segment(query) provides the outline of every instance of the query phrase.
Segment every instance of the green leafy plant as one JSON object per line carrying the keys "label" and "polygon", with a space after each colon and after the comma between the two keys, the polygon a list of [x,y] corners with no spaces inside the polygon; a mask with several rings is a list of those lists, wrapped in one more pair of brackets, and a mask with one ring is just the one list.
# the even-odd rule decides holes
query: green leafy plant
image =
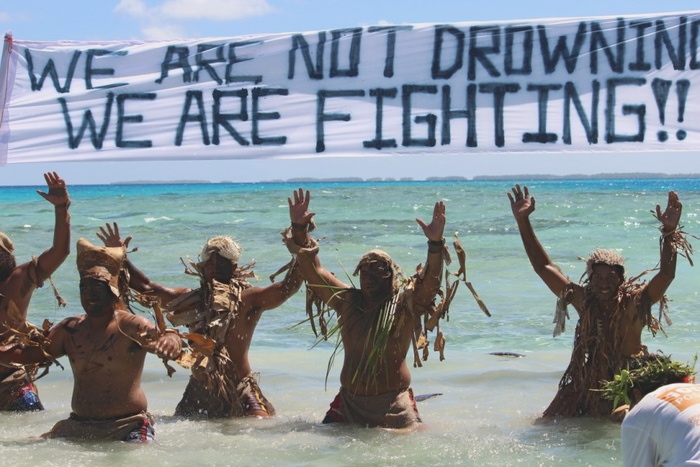
{"label": "green leafy plant", "polygon": [[627,368],[621,370],[619,374],[615,375],[612,381],[603,381],[601,386],[602,396],[607,399],[613,401],[613,407],[618,408],[622,401],[627,405],[631,404],[630,396],[632,389],[636,387],[645,393],[663,385],[680,382],[694,382],[695,365],[699,356],[695,355],[692,365],[672,361],[671,357],[660,352],[656,354],[652,354],[634,358],[628,363]]}

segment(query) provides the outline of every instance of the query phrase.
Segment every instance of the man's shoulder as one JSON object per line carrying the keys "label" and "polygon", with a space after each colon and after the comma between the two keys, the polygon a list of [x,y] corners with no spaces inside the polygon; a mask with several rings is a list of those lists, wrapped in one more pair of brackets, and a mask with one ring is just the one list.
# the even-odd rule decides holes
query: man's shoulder
{"label": "man's shoulder", "polygon": [[638,305],[643,298],[644,297],[649,298],[648,293],[648,282],[635,282],[627,285],[626,289],[622,295],[622,299],[626,306],[634,305],[634,304]]}
{"label": "man's shoulder", "polygon": [[565,294],[570,293],[583,293],[585,289],[585,286],[570,279],[568,279],[568,283],[567,283],[563,285],[561,293]]}
{"label": "man's shoulder", "polygon": [[347,287],[345,288],[337,289],[336,293],[345,301],[353,303],[357,302],[362,300],[362,293],[359,288],[351,287]]}
{"label": "man's shoulder", "polygon": [[342,293],[341,298],[338,302],[339,302],[338,307],[343,308],[347,310],[354,310],[361,311],[363,307],[363,300],[361,290],[359,289],[351,287],[340,291]]}
{"label": "man's shoulder", "polygon": [[132,313],[128,311],[117,309],[114,313],[114,321],[119,325],[133,325],[140,326],[152,324],[150,320],[144,316]]}
{"label": "man's shoulder", "polygon": [[111,332],[117,335],[116,340],[121,342],[136,343],[140,349],[144,343],[157,339],[156,327],[154,323],[144,316],[135,314],[121,310],[115,310],[114,319],[113,324],[111,328]]}
{"label": "man's shoulder", "polygon": [[74,331],[77,329],[85,322],[86,316],[85,314],[81,315],[73,316],[62,319],[55,327],[58,328],[69,331]]}

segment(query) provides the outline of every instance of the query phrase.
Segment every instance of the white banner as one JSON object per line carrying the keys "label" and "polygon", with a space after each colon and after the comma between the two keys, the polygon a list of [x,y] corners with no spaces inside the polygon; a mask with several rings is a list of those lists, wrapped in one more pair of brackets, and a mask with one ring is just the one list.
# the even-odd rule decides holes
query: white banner
{"label": "white banner", "polygon": [[314,32],[171,41],[49,42],[21,41],[6,37],[0,72],[0,163],[106,160],[234,159],[404,154],[486,154],[537,152],[699,151],[700,147],[700,11],[623,17],[362,27]]}

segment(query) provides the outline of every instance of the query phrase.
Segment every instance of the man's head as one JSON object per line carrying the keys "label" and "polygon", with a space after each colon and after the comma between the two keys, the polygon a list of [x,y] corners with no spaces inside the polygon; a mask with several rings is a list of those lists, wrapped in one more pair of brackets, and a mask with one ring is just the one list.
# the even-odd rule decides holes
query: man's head
{"label": "man's head", "polygon": [[381,250],[376,249],[368,252],[362,257],[353,274],[355,276],[360,275],[360,289],[363,293],[374,299],[380,299],[390,295],[398,291],[399,283],[398,275],[400,271],[389,255],[385,252]]}
{"label": "man's head", "polygon": [[0,232],[0,282],[5,281],[16,267],[16,260],[13,253],[14,251],[14,245],[10,238],[4,233]]}
{"label": "man's head", "polygon": [[209,281],[215,279],[219,282],[228,283],[233,275],[240,257],[242,249],[231,237],[225,236],[218,236],[209,239],[203,247],[200,256],[200,262],[199,264],[205,279]]}
{"label": "man's head", "polygon": [[5,281],[16,267],[16,260],[13,253],[14,251],[14,245],[10,238],[4,233],[0,232],[0,282]]}
{"label": "man's head", "polygon": [[121,269],[126,253],[124,247],[98,247],[91,244],[88,240],[81,238],[77,244],[77,266],[80,277],[81,304],[88,315],[96,315],[113,311],[115,305],[118,301],[120,295],[118,283]]}
{"label": "man's head", "polygon": [[586,273],[588,286],[598,299],[610,299],[616,297],[620,286],[624,283],[625,277],[624,258],[619,254],[611,250],[597,249],[590,254],[586,261]]}
{"label": "man's head", "polygon": [[7,235],[1,232],[0,233],[0,249],[4,251],[9,254],[13,254],[14,250],[14,246],[12,241],[11,240]]}

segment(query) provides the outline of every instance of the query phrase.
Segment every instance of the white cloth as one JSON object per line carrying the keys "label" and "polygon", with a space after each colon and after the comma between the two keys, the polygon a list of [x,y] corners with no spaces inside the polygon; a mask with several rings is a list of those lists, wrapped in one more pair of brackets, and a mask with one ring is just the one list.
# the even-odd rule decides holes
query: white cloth
{"label": "white cloth", "polygon": [[649,466],[700,466],[700,385],[679,383],[664,386],[645,396],[626,416],[622,425],[622,449],[624,466],[644,467]]}

